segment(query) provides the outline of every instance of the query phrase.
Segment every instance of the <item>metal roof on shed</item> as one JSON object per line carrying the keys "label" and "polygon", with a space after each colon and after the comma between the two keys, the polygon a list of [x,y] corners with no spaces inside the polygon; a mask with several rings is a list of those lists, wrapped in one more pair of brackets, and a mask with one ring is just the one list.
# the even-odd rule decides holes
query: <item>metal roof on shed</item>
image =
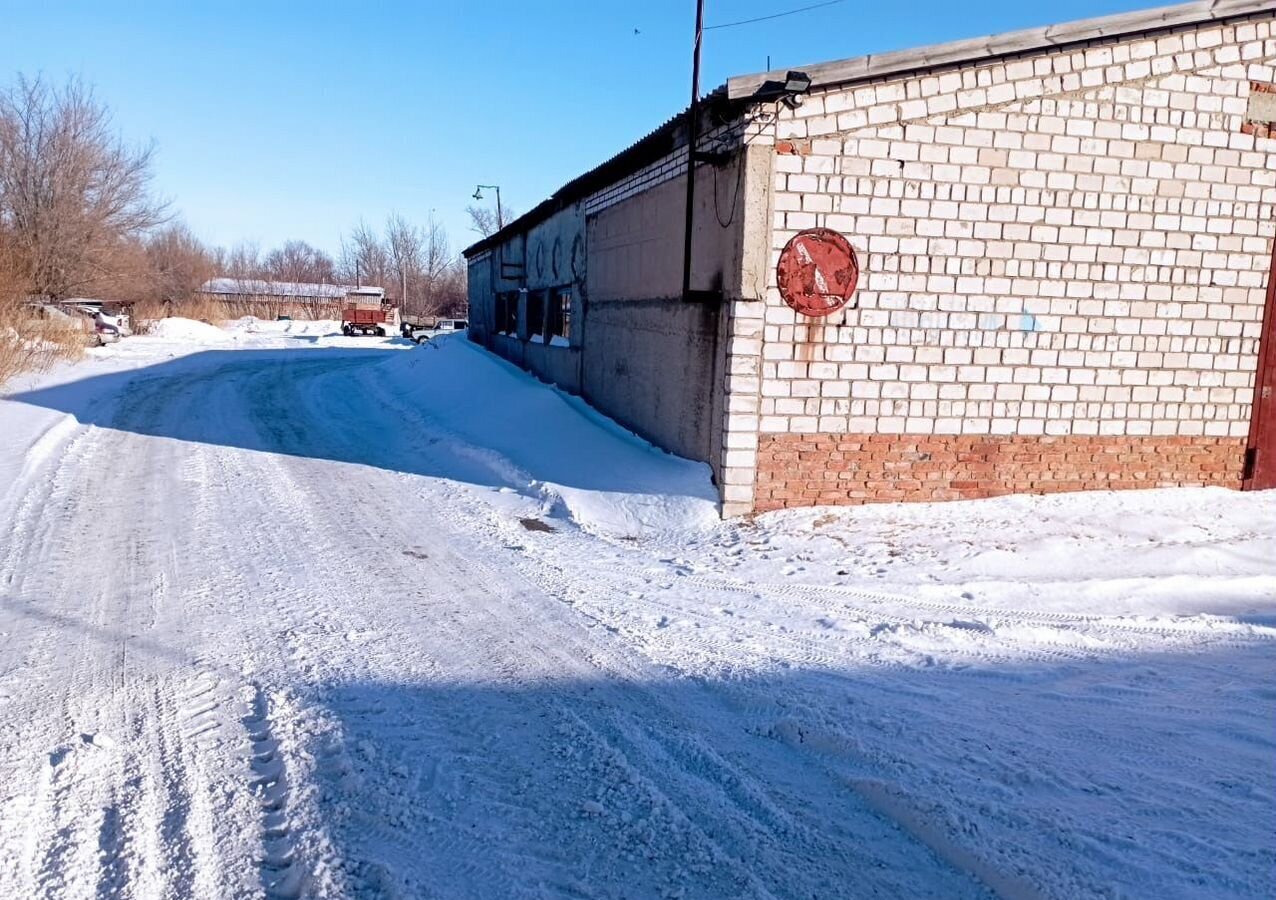
{"label": "metal roof on shed", "polygon": [[340,299],[353,292],[385,292],[381,287],[347,285],[327,283],[298,283],[251,279],[242,279],[222,277],[206,281],[200,288],[201,292],[210,294],[273,297],[286,297],[327,298]]}

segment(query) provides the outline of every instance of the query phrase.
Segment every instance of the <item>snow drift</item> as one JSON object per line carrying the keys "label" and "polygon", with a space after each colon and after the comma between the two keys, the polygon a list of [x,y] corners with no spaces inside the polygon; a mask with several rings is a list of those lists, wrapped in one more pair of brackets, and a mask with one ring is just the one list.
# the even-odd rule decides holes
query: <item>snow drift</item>
{"label": "snow drift", "polygon": [[431,420],[433,425],[463,441],[514,489],[538,491],[551,515],[565,515],[586,530],[629,536],[710,527],[718,522],[717,497],[708,466],[668,454],[594,410],[581,400],[552,387],[458,336],[438,339],[414,353],[398,355],[379,368],[389,388]]}
{"label": "snow drift", "polygon": [[202,345],[230,343],[235,340],[234,335],[219,327],[200,321],[179,317],[168,317],[155,322],[150,331],[148,336],[162,340]]}
{"label": "snow drift", "polygon": [[[395,353],[396,340],[298,336],[277,322],[225,345],[132,337],[51,372],[20,377],[21,391],[0,398],[0,817],[0,897],[71,896],[495,896],[547,894],[716,897],[1270,897],[1276,858],[1272,835],[1276,641],[1276,493],[1177,490],[792,511],[633,541],[601,539],[590,530],[680,527],[714,519],[707,468],[663,454],[592,410],[457,338]],[[525,532],[521,515],[572,516],[587,527]]]}

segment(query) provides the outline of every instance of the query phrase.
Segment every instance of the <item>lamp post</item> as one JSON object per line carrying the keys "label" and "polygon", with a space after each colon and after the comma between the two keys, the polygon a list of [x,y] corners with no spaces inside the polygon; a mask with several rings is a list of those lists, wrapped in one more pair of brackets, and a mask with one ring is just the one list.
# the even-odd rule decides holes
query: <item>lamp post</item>
{"label": "lamp post", "polygon": [[497,185],[489,185],[481,184],[476,186],[476,190],[472,196],[476,200],[482,200],[483,198],[481,191],[484,189],[494,190],[496,197],[497,219],[497,231],[503,229],[503,216],[500,195],[500,187]]}

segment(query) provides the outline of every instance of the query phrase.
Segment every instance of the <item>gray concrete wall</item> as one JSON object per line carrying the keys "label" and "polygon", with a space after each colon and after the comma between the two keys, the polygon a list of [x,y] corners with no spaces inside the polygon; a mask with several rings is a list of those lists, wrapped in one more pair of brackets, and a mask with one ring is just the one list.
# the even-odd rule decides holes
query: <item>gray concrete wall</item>
{"label": "gray concrete wall", "polygon": [[662,447],[687,458],[712,462],[713,428],[713,380],[719,348],[719,304],[687,304],[680,300],[664,299],[596,302],[591,298],[587,314],[587,339],[582,347],[582,394],[592,405]]}
{"label": "gray concrete wall", "polygon": [[[472,338],[544,380],[576,393],[580,393],[580,334],[584,317],[582,309],[586,260],[583,204],[575,204],[490,252],[489,257],[472,261],[469,266],[469,295]],[[573,297],[572,321],[574,333],[567,347],[546,344],[533,339],[528,314],[528,292],[565,287],[571,289]],[[518,333],[513,336],[497,333],[494,326],[496,293],[519,292]]]}
{"label": "gray concrete wall", "polygon": [[467,273],[467,286],[469,333],[470,337],[477,342],[486,344],[493,325],[493,286],[492,275],[495,256],[491,252],[468,262]]}
{"label": "gray concrete wall", "polygon": [[[682,284],[685,216],[686,176],[676,177],[588,217],[589,297],[602,301],[613,301],[680,297]],[[697,168],[696,201],[691,288],[699,290],[722,289],[738,267],[741,213],[738,195],[740,166],[737,159],[718,169],[703,164]]]}
{"label": "gray concrete wall", "polygon": [[[685,175],[668,180],[586,215],[585,201],[564,210],[493,251],[493,262],[471,264],[471,308],[473,321],[491,323],[494,294],[501,291],[572,287],[574,302],[571,347],[555,347],[528,340],[526,292],[522,295],[518,335],[474,334],[491,349],[542,378],[581,395],[601,411],[670,452],[709,463],[719,474],[723,457],[724,386],[729,329],[722,302],[688,302],[681,297],[685,195]],[[758,279],[747,277],[745,246],[747,157],[742,153],[721,167],[698,166],[693,255],[692,289],[722,291],[728,304],[749,293]],[[503,276],[499,256],[507,261]]]}
{"label": "gray concrete wall", "polygon": [[[588,265],[582,370],[582,393],[591,404],[659,445],[682,456],[711,463],[716,471],[720,457],[720,404],[718,400],[724,357],[722,304],[685,301],[681,297],[686,182],[684,176],[663,183],[590,216],[587,223]],[[728,283],[738,284],[742,216],[739,199],[739,164],[738,160],[720,168],[698,167],[691,288],[698,290],[724,289]]]}

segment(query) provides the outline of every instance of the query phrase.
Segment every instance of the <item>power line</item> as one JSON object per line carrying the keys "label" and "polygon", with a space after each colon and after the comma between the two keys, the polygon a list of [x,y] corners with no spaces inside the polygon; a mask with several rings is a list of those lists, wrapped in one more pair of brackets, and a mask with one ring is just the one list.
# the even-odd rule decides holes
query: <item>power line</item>
{"label": "power line", "polygon": [[733,27],[771,20],[842,3],[845,0],[827,0],[823,2],[787,11],[759,17],[714,25],[704,26],[703,30],[712,30]]}

